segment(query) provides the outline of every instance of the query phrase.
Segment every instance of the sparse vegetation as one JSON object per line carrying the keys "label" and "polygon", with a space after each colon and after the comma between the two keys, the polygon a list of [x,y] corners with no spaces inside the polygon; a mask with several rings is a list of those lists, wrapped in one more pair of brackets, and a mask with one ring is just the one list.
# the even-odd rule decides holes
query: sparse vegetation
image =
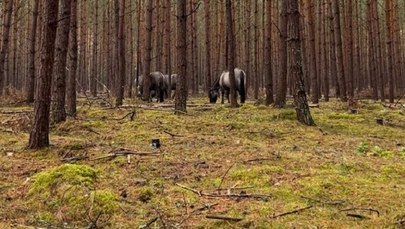
{"label": "sparse vegetation", "polygon": [[[308,127],[300,124],[295,120],[293,108],[278,110],[248,103],[237,109],[229,109],[218,104],[208,109],[196,107],[189,108],[190,115],[180,117],[164,110],[136,109],[136,120],[117,120],[129,112],[125,109],[105,109],[95,103],[89,111],[87,106],[79,107],[77,117],[59,125],[53,125],[51,132],[51,147],[38,151],[25,151],[28,134],[23,128],[12,133],[0,131],[1,170],[0,201],[0,228],[9,228],[13,225],[54,226],[88,226],[95,223],[102,228],[135,228],[147,224],[157,217],[152,226],[172,225],[180,227],[203,228],[227,228],[231,225],[237,228],[304,228],[314,226],[329,228],[379,228],[396,226],[405,212],[405,206],[402,200],[405,195],[405,156],[403,128],[375,124],[375,117],[389,118],[396,122],[405,122],[405,117],[398,111],[387,112],[378,104],[361,103],[361,108],[357,114],[351,114],[344,110],[344,104],[333,100],[312,111],[317,127]],[[202,192],[216,193],[220,184],[223,189],[222,194],[230,193],[263,194],[271,197],[254,199],[211,198],[200,196],[176,185],[176,182]],[[148,157],[136,156],[97,160],[92,159],[105,155],[114,149],[122,147],[141,152],[157,153],[161,155]],[[243,218],[241,222],[229,222],[205,218],[207,214]],[[151,149],[150,144],[151,138],[159,138],[162,144],[161,149]],[[313,207],[272,220],[272,216],[302,208]],[[0,120],[10,120],[19,114],[4,114],[0,112]],[[72,164],[65,164],[60,160],[75,158],[80,158]],[[12,124],[2,121],[0,125],[1,129],[10,129]],[[8,108],[7,110],[30,111],[27,107]],[[203,103],[203,98],[191,100],[195,103]],[[363,221],[350,215],[364,216]],[[378,210],[379,215],[372,211],[365,211],[360,209]]]}

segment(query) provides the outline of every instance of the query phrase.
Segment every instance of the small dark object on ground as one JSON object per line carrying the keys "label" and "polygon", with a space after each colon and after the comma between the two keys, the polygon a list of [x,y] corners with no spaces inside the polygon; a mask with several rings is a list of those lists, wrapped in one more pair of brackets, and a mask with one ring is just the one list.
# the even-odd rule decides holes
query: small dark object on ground
{"label": "small dark object on ground", "polygon": [[152,147],[155,148],[160,148],[161,144],[160,143],[160,139],[152,139],[151,144]]}
{"label": "small dark object on ground", "polygon": [[376,123],[380,125],[383,125],[384,123],[384,122],[383,118],[376,118]]}

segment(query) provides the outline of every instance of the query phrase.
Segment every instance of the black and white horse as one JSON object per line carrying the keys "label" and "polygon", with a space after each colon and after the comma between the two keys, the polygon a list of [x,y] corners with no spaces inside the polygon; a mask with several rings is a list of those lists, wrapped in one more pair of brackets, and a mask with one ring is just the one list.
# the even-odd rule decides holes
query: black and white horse
{"label": "black and white horse", "polygon": [[[149,88],[150,92],[150,96],[149,101],[152,101],[152,98],[155,97],[157,98],[157,102],[164,102],[165,93],[167,90],[167,85],[164,81],[164,77],[162,73],[160,72],[151,72],[148,77],[150,77],[150,84]],[[142,75],[138,77],[138,83],[136,78],[134,84],[137,85],[138,91],[138,95],[139,97],[143,96],[143,90],[144,80],[143,75]]]}
{"label": "black and white horse", "polygon": [[[221,91],[222,97],[221,103],[223,104],[224,102],[224,97],[226,96],[228,103],[230,102],[229,97],[231,84],[230,83],[229,72],[227,71],[222,73],[220,77],[210,89],[208,94],[210,102],[211,103],[216,103],[217,100],[220,94],[219,91]],[[234,68],[235,76],[235,89],[238,93],[239,91],[240,99],[241,103],[244,103],[246,99],[246,73],[242,70],[238,68]]]}

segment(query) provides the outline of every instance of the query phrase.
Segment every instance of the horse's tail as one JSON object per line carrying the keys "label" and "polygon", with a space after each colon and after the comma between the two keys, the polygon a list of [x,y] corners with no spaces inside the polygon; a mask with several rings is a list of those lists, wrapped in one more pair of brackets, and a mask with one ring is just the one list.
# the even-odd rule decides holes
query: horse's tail
{"label": "horse's tail", "polygon": [[246,97],[246,90],[245,83],[246,73],[242,70],[241,69],[240,83],[239,88],[240,86],[239,91],[241,98],[241,103],[245,103]]}

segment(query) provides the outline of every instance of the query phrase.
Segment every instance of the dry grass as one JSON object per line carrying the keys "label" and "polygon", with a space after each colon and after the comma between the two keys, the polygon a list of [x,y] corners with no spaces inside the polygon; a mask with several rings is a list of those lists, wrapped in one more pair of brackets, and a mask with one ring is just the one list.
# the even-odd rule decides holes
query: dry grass
{"label": "dry grass", "polygon": [[[211,108],[195,107],[189,109],[191,115],[176,116],[166,110],[136,109],[136,120],[122,119],[131,109],[106,109],[94,104],[89,110],[86,106],[80,107],[78,117],[59,125],[52,125],[51,148],[39,151],[28,151],[24,149],[28,139],[29,122],[24,121],[30,113],[5,114],[1,111],[28,111],[30,107],[0,107],[0,204],[0,228],[8,228],[14,225],[53,226],[61,227],[60,212],[50,212],[27,205],[28,201],[32,201],[28,195],[34,174],[63,164],[60,159],[78,156],[90,157],[75,163],[93,166],[100,174],[96,188],[112,190],[117,196],[126,192],[126,198],[119,197],[120,210],[109,221],[107,228],[136,228],[158,217],[152,225],[185,228],[315,228],[369,228],[400,227],[399,222],[405,218],[405,147],[404,111],[386,108],[378,103],[363,101],[357,114],[348,113],[345,104],[333,101],[312,110],[317,127],[306,127],[296,122],[294,109],[274,109],[248,103],[237,109],[231,109],[226,106],[216,105]],[[175,184],[177,183],[203,192],[215,192],[219,185],[226,190],[232,187],[249,187],[243,190],[247,194],[264,194],[271,198],[212,198],[198,195]],[[145,152],[158,152],[162,156],[132,156],[129,164],[126,157],[117,157],[111,160],[91,160],[120,147]],[[206,219],[207,214],[244,218],[240,222]],[[84,216],[66,222],[65,226],[86,226],[90,224]],[[313,207],[300,212],[276,218],[271,216],[309,206]],[[159,138],[163,144],[160,150],[155,150],[150,147],[151,138]],[[376,125],[375,117],[381,117],[397,125],[386,126]],[[380,213],[367,210],[342,211],[350,208],[373,209]],[[191,101],[197,104],[204,103],[205,99],[198,98]],[[233,193],[240,194],[241,190],[234,189]],[[199,209],[210,205],[215,205],[207,209]]]}

